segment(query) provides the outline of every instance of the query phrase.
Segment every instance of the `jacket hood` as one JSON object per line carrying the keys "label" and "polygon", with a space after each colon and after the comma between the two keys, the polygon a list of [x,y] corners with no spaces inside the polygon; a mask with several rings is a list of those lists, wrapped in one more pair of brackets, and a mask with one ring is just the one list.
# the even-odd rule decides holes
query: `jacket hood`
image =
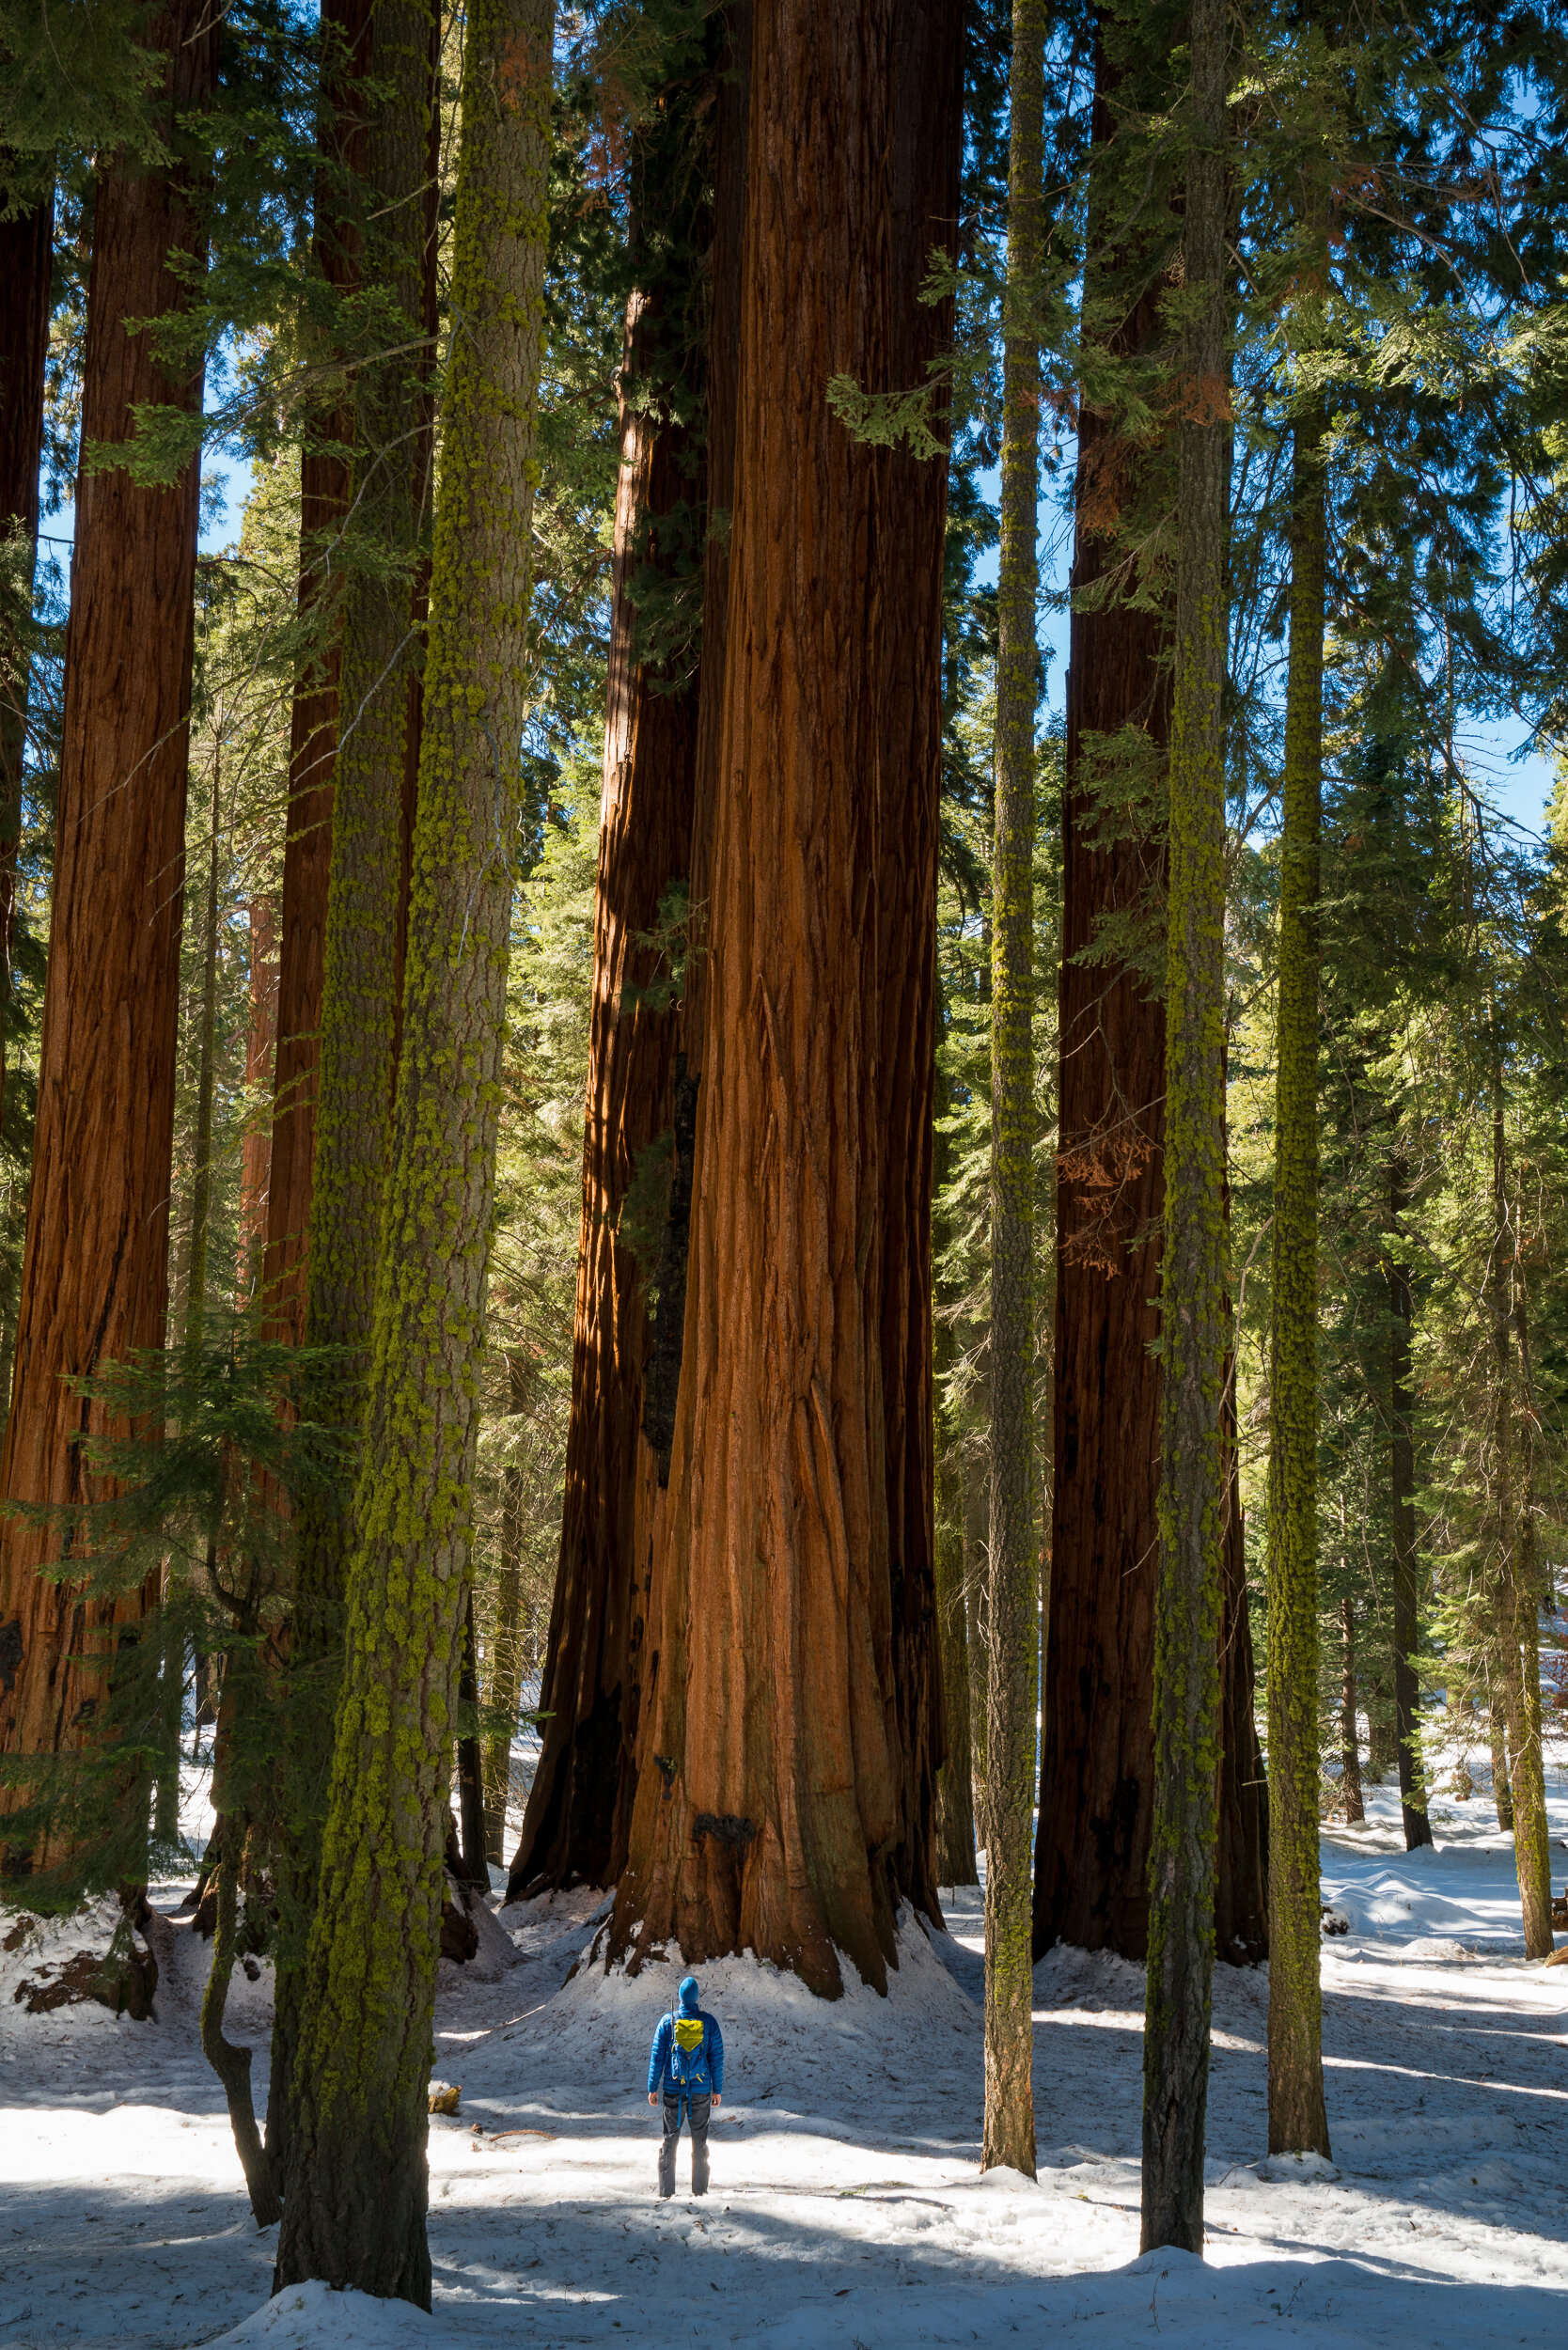
{"label": "jacket hood", "polygon": [[691,2014],[697,2012],[700,1988],[696,1978],[689,1975],[680,1982],[678,1994],[681,2010],[683,2013]]}

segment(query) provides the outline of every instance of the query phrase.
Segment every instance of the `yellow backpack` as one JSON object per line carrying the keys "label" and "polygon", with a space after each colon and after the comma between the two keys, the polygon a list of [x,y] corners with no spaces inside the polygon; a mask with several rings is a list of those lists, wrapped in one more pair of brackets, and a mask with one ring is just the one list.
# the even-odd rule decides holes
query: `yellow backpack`
{"label": "yellow backpack", "polygon": [[703,2089],[709,2087],[708,2064],[704,2047],[705,2027],[701,2016],[676,2015],[673,2020],[673,2044],[671,2053],[671,2076],[680,2087]]}

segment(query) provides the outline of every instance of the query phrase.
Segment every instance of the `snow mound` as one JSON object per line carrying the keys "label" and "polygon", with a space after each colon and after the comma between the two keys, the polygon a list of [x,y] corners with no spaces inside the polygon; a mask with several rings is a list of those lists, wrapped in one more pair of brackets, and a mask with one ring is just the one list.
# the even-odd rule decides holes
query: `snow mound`
{"label": "snow mound", "polygon": [[1105,2010],[1134,2011],[1141,2017],[1146,2002],[1146,1972],[1142,1965],[1107,1950],[1089,1950],[1058,1942],[1036,1964],[1032,1974],[1037,2003],[1054,2007],[1083,2006]]}
{"label": "snow mound", "polygon": [[263,2308],[211,2345],[209,2350],[226,2350],[227,2345],[265,2345],[267,2350],[337,2350],[352,2344],[355,2350],[407,2350],[407,2345],[421,2345],[423,2350],[443,2350],[460,2340],[457,2332],[404,2301],[378,2299],[351,2288],[338,2292],[316,2280],[276,2294]]}
{"label": "snow mound", "polygon": [[1246,2190],[1263,2185],[1292,2185],[1306,2186],[1335,2183],[1341,2175],[1336,2164],[1314,2153],[1273,2154],[1260,2159],[1257,2163],[1230,2169],[1215,2182],[1223,2187]]}

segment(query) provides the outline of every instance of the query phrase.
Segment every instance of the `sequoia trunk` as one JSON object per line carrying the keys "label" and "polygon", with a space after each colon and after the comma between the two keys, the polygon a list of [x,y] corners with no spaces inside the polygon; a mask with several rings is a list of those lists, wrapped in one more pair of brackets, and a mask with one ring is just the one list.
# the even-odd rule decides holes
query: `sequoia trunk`
{"label": "sequoia trunk", "polygon": [[[122,467],[81,473],[67,655],[55,861],[31,1199],[24,1261],[10,1415],[0,1462],[0,1491],[8,1500],[56,1506],[86,1498],[81,1434],[102,1419],[69,1386],[71,1376],[165,1340],[186,769],[199,464],[194,456],[172,487],[137,488]],[[125,326],[185,306],[185,282],[167,267],[170,253],[201,257],[201,230],[180,169],[148,170],[114,161],[97,181],[83,376],[83,446],[131,439],[137,402],[200,409],[201,372],[173,381],[156,361],[149,336]],[[8,1515],[0,1528],[0,1633],[8,1661],[0,1700],[0,1740],[8,1755],[56,1755],[89,1745],[119,1623],[141,1617],[149,1593],[89,1605],[79,1587],[39,1575],[58,1539],[44,1527]],[[203,104],[215,84],[218,21],[194,0],[178,0],[149,24],[149,42],[169,54],[164,101],[171,122]],[[27,1838],[35,1864],[58,1856],[59,1840],[45,1818]],[[0,1793],[0,1808],[14,1812],[24,1788]]]}
{"label": "sequoia trunk", "polygon": [[650,567],[672,587],[688,562],[692,498],[700,515],[699,441],[673,412],[700,400],[700,382],[677,386],[660,370],[660,343],[679,345],[673,287],[663,300],[640,288],[628,304],[620,393],[620,470],[617,507],[572,1376],[561,1536],[543,1685],[541,1750],[508,1890],[615,1879],[618,1819],[624,1827],[641,1645],[637,1586],[639,1511],[648,1285],[657,1263],[664,1201],[651,1230],[626,1211],[632,1190],[667,1190],[683,1079],[675,1009],[644,998],[667,959],[657,938],[671,885],[688,880],[691,865],[698,688],[686,645],[674,669],[640,658],[635,581]]}
{"label": "sequoia trunk", "polygon": [[[1164,892],[1163,853],[1152,841],[1100,822],[1090,781],[1096,742],[1137,729],[1155,758],[1164,751],[1169,726],[1168,621],[1106,588],[1121,559],[1115,522],[1150,460],[1087,401],[1080,415],[1076,534],[1066,697],[1063,928],[1060,972],[1053,1488],[1033,1938],[1037,1958],[1058,1939],[1142,1959],[1147,1952],[1149,1840],[1152,1799],[1152,1686],[1160,1396],[1157,1341],[1158,1230],[1164,1208],[1165,1018],[1156,990],[1125,963],[1081,963],[1105,918],[1133,914]],[[1163,336],[1157,284],[1129,302],[1116,349],[1128,356],[1151,350]],[[1115,81],[1102,48],[1096,63],[1095,144],[1111,139]],[[1090,183],[1091,246],[1114,231],[1113,201],[1095,174]]]}
{"label": "sequoia trunk", "polygon": [[831,420],[825,386],[839,372],[876,385],[886,369],[886,197],[894,12],[888,0],[852,12],[804,0],[762,0],[752,29],[752,148],[770,166],[748,176],[731,576],[686,1319],[669,1487],[674,1517],[651,1612],[635,1814],[609,1942],[633,1957],[673,1934],[688,1960],[749,1947],[831,1996],[842,1989],[839,1951],[881,1989],[891,1959],[902,1770],[892,1655],[878,1264],[885,1180],[879,1160],[877,893],[885,805],[880,771],[886,539],[876,457]]}
{"label": "sequoia trunk", "polygon": [[[937,842],[942,749],[943,583],[948,480],[947,458],[920,459],[902,447],[884,456],[886,510],[899,515],[905,574],[885,607],[882,770],[890,815],[881,830],[877,953],[881,986],[880,1087],[882,1131],[882,1377],[895,1677],[902,1778],[900,1830],[893,1864],[900,1893],[937,1919],[936,1780],[948,1741],[936,1605],[931,1236],[933,1156]],[[895,12],[888,380],[897,386],[918,384],[951,341],[952,304],[918,300],[934,251],[954,254],[960,199],[963,9],[952,0],[908,0]]]}

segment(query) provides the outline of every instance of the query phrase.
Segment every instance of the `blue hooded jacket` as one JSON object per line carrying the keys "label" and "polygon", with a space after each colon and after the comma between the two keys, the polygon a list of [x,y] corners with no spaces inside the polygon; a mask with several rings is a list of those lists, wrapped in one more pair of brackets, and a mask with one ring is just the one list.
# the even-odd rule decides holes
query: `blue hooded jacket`
{"label": "blue hooded jacket", "polygon": [[666,2013],[662,2018],[652,2040],[647,2088],[651,2095],[665,2088],[666,2093],[722,2094],[724,2058],[722,2034],[714,2017],[698,2007],[698,1986],[694,1976],[682,1980],[678,1992],[680,2019],[699,2021],[703,2029],[700,2045],[689,2051],[682,2049],[673,2031],[676,2019]]}

